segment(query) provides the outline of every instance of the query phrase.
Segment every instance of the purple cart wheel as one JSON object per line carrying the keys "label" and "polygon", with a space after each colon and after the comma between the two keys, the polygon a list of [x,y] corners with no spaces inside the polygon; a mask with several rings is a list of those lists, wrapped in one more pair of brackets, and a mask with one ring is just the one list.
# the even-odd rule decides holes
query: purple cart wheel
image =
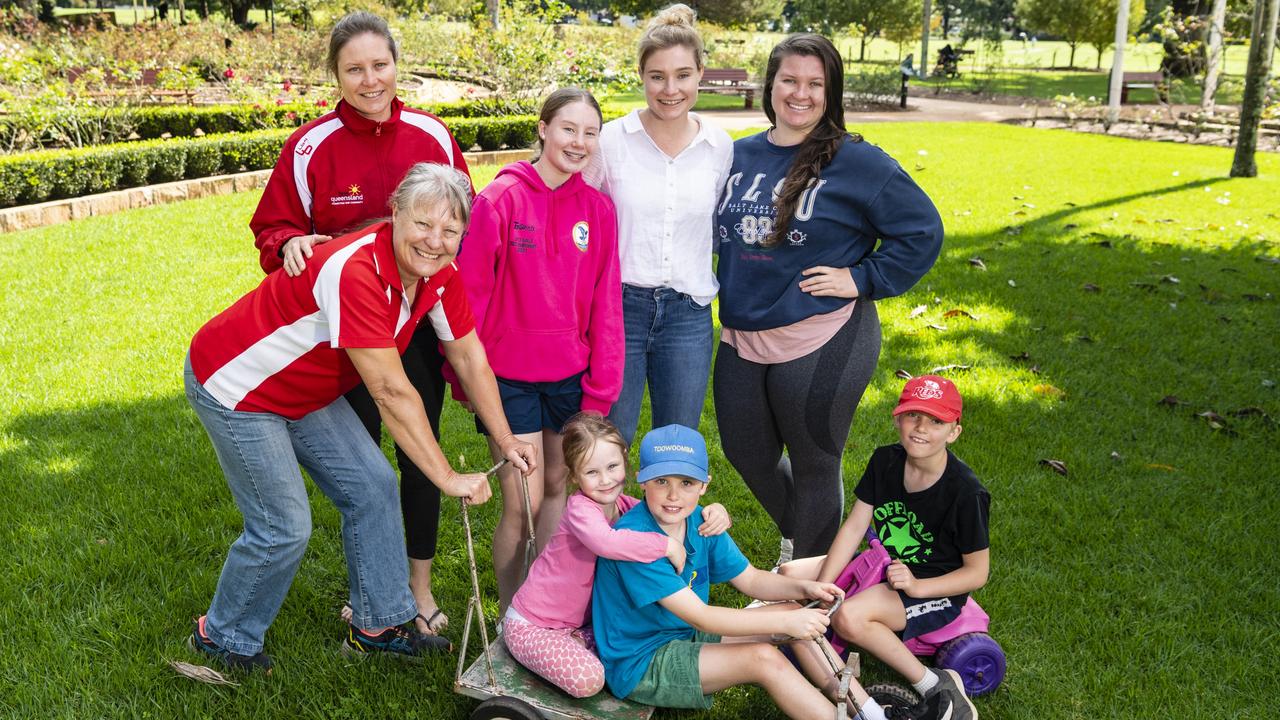
{"label": "purple cart wheel", "polygon": [[1006,659],[1002,649],[996,641],[985,633],[968,633],[948,642],[941,646],[935,657],[935,665],[942,668],[954,670],[961,676],[966,692],[971,696],[979,696],[994,691],[1003,680],[1006,670]]}

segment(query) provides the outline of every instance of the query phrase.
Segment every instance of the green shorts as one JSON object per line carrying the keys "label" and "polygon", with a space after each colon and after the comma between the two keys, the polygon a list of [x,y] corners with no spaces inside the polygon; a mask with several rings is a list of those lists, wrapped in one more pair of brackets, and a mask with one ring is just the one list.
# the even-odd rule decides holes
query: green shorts
{"label": "green shorts", "polygon": [[657,650],[645,674],[627,699],[652,706],[691,709],[708,709],[712,707],[712,696],[703,694],[700,681],[699,658],[701,647],[706,644],[720,643],[720,636],[695,630],[694,639],[671,641]]}

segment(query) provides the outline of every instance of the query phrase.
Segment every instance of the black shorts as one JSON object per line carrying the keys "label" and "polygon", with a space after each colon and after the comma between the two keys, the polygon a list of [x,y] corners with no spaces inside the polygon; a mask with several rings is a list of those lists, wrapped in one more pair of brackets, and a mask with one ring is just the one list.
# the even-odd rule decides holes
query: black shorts
{"label": "black shorts", "polygon": [[[496,378],[505,415],[512,432],[516,434],[530,434],[546,429],[559,433],[567,420],[580,410],[582,398],[581,380],[582,372],[560,381],[546,382],[527,382]],[[476,427],[480,433],[489,434],[477,416]]]}
{"label": "black shorts", "polygon": [[939,598],[912,598],[899,590],[898,592],[906,613],[906,626],[899,634],[904,641],[938,630],[955,620],[960,614],[968,598],[968,594]]}

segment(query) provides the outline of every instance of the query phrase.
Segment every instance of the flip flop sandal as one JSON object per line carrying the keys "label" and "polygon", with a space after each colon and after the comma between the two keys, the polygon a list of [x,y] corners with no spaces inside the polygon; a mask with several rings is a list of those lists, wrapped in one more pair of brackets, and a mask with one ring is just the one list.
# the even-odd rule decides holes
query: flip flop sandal
{"label": "flip flop sandal", "polygon": [[425,634],[433,636],[438,636],[443,627],[437,627],[433,625],[436,619],[444,614],[441,608],[437,607],[433,613],[429,617],[425,616],[420,613],[415,616],[415,621],[421,619],[427,628],[427,632]]}

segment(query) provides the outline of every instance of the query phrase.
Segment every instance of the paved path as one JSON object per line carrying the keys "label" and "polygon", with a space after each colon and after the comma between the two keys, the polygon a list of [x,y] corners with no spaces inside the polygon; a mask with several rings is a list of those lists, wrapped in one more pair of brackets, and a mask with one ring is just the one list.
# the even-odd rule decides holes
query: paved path
{"label": "paved path", "polygon": [[[908,97],[908,109],[902,110],[897,108],[871,111],[846,111],[846,123],[851,126],[871,122],[997,122],[1033,117],[1034,108],[1027,106],[978,103],[931,97],[913,97]],[[728,131],[759,127],[767,127],[769,123],[762,110],[727,110],[703,111],[699,113]]]}

